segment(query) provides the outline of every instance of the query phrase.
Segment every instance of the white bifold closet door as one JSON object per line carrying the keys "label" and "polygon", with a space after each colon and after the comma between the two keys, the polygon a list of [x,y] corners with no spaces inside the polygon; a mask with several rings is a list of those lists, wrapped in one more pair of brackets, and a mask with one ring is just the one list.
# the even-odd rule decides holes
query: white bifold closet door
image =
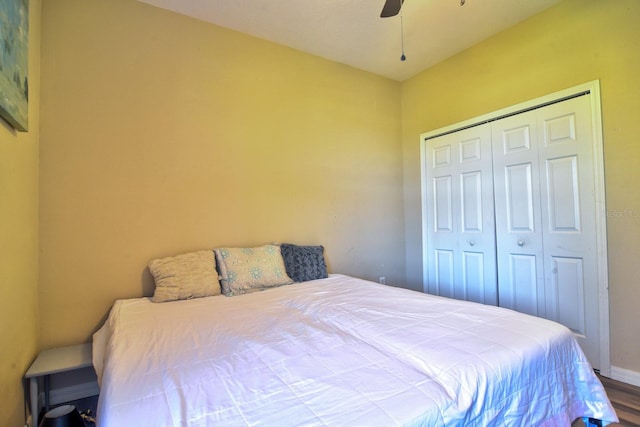
{"label": "white bifold closet door", "polygon": [[496,261],[496,237],[493,200],[493,169],[491,157],[491,133],[489,125],[481,125],[446,135],[429,141],[429,152],[427,170],[431,208],[429,261],[432,267],[428,269],[428,292],[433,294],[494,305],[498,305]]}
{"label": "white bifold closet door", "polygon": [[426,289],[433,294],[497,305],[560,322],[573,331],[593,366],[600,365],[599,294],[597,267],[596,216],[592,116],[589,96],[581,96],[427,140],[425,153],[427,206]]}

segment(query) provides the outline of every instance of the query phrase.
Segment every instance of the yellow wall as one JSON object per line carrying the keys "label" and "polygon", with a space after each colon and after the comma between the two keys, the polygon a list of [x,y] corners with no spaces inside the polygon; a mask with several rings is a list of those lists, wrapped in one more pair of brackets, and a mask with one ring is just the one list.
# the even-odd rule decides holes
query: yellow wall
{"label": "yellow wall", "polygon": [[277,241],[326,245],[330,270],[370,278],[386,275],[388,282],[421,289],[421,249],[419,137],[421,133],[598,78],[602,86],[608,211],[626,213],[608,218],[612,356],[613,365],[640,372],[640,345],[631,326],[639,324],[637,307],[640,291],[634,283],[640,264],[636,262],[640,198],[635,188],[640,150],[633,137],[638,130],[640,52],[640,4],[635,0],[568,0],[426,71],[402,84],[130,0],[57,0],[43,5],[40,201],[40,348],[87,340],[102,321],[114,299],[151,294],[153,287],[146,265],[151,258],[222,245],[254,245]]}
{"label": "yellow wall", "polygon": [[404,260],[400,83],[130,0],[58,0],[43,3],[41,181],[40,343],[43,348],[89,340],[115,299],[151,294],[153,287],[146,265],[153,258],[224,245],[246,246],[285,241],[303,244],[324,244],[330,270],[371,278],[386,275],[388,283],[404,283]]}
{"label": "yellow wall", "polygon": [[0,119],[0,288],[2,297],[0,301],[0,425],[11,426],[24,425],[24,393],[22,378],[36,354],[38,341],[38,302],[37,297],[38,275],[38,178],[40,47],[40,0],[30,0],[29,5],[30,12],[29,27],[29,133],[16,132]]}
{"label": "yellow wall", "polygon": [[607,219],[608,239],[612,365],[640,373],[640,344],[637,328],[640,323],[640,287],[637,282],[640,275],[640,192],[637,184],[640,180],[640,147],[637,136],[640,132],[640,3],[636,0],[566,0],[558,5],[451,58],[423,72],[402,84],[402,116],[405,192],[405,227],[408,286],[419,288],[422,282],[419,134],[592,80],[600,79],[603,117],[607,209],[612,215]]}

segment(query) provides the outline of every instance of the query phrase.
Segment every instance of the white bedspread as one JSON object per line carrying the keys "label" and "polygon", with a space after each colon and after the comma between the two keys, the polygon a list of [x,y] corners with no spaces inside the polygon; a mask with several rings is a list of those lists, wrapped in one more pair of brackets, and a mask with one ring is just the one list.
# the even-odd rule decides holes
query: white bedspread
{"label": "white bedspread", "polygon": [[94,361],[101,383],[97,418],[99,427],[146,426],[394,426],[569,426],[577,417],[591,417],[609,422],[618,421],[601,385],[570,331],[557,323],[499,308],[442,298],[368,282],[340,275],[333,275],[327,279],[301,283],[234,297],[219,296],[158,304],[151,303],[148,298],[117,300],[106,323],[94,338]]}

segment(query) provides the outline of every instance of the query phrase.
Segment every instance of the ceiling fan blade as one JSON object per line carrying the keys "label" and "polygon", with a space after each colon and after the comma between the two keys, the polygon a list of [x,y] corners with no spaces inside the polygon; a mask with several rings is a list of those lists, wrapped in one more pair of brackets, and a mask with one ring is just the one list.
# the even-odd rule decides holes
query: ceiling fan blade
{"label": "ceiling fan blade", "polygon": [[404,0],[386,0],[384,5],[380,16],[383,18],[395,16],[399,13],[402,6]]}

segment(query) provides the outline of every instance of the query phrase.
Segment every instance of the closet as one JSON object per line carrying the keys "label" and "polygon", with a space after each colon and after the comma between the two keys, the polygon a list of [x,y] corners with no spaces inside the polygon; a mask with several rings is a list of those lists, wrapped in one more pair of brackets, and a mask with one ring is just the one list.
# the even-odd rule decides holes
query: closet
{"label": "closet", "polygon": [[428,293],[503,307],[556,321],[571,329],[594,367],[605,371],[609,370],[608,311],[603,167],[598,82],[594,82],[422,135],[424,291]]}

